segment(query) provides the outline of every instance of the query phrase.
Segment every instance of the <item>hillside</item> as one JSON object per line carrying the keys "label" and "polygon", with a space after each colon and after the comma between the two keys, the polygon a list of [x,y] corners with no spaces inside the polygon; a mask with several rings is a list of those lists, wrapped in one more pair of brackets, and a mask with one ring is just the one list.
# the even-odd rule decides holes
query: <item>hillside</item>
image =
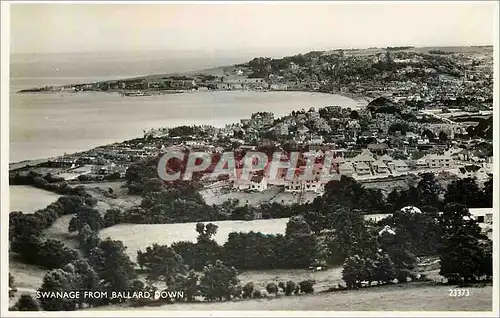
{"label": "hillside", "polygon": [[[99,91],[122,90],[161,90],[206,88],[211,89],[225,89],[256,88],[251,85],[241,85],[248,82],[253,83],[250,79],[263,79],[266,84],[261,87],[282,90],[312,90],[325,92],[366,90],[377,88],[384,83],[409,80],[420,81],[430,85],[439,82],[438,76],[447,76],[451,78],[462,77],[470,58],[474,57],[489,65],[493,47],[453,47],[429,48],[399,47],[316,51],[278,58],[257,57],[245,63],[182,73],[159,74],[76,85],[69,84],[56,89],[95,90]],[[21,92],[35,92],[55,90],[54,86],[28,89]],[[233,84],[242,84],[235,88]]]}

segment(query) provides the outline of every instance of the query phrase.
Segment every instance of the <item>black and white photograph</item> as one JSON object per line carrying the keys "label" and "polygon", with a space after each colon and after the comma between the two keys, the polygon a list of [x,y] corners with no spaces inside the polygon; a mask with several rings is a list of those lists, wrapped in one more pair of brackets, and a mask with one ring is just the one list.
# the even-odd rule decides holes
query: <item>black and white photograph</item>
{"label": "black and white photograph", "polygon": [[410,316],[498,316],[498,162],[498,83],[499,1],[5,1],[1,1],[1,255],[2,317],[32,317],[34,311],[51,317],[64,316],[261,316],[393,316],[397,312]]}

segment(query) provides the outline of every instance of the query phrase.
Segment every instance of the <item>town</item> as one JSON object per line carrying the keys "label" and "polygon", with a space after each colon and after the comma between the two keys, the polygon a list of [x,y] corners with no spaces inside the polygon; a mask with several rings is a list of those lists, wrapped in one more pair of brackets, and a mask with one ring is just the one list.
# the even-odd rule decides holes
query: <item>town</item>
{"label": "town", "polygon": [[[159,76],[27,90],[22,93],[66,91],[77,94],[93,91],[122,94],[124,98],[136,98],[138,103],[154,94],[223,90],[255,90],[312,91],[366,99],[366,105],[306,105],[283,116],[262,110],[226,126],[187,125],[146,130],[136,138],[46,160],[10,164],[9,185],[30,185],[63,195],[56,202],[32,214],[12,210],[10,217],[11,251],[21,262],[49,269],[39,290],[51,291],[53,278],[61,274],[83,277],[86,265],[105,281],[91,286],[126,286],[140,290],[156,291],[160,281],[169,286],[188,286],[181,299],[166,299],[157,303],[231,301],[235,299],[262,298],[261,289],[266,288],[267,296],[278,298],[280,288],[286,296],[314,293],[313,284],[322,291],[341,291],[405,283],[428,284],[425,288],[437,288],[437,283],[464,284],[468,281],[489,284],[492,276],[493,190],[493,110],[492,47],[422,49],[407,46],[381,49],[347,50],[307,53],[281,59],[257,58],[246,63],[199,72],[194,75]],[[171,160],[165,168],[184,173],[189,153],[205,154],[213,160],[207,169],[194,172],[189,180],[164,182],[158,172],[160,158],[170,152],[186,154],[185,159]],[[245,155],[253,151],[286,161],[295,153],[300,153],[295,167],[277,169],[275,177],[269,177],[270,164],[251,172],[250,178],[241,178]],[[86,299],[78,301],[39,299],[45,310],[72,310],[126,303],[126,297],[98,301]],[[236,173],[209,178],[219,160],[226,153],[234,154]],[[176,226],[175,232],[197,232],[196,241],[167,241],[170,230],[154,231],[155,225]],[[245,222],[284,222],[282,234],[266,234],[261,223],[250,230],[236,230]],[[258,277],[244,271],[299,270],[310,269],[306,277],[272,276]],[[225,241],[213,238],[225,223],[231,226]],[[340,278],[333,287],[330,279],[315,273],[326,270]],[[238,285],[237,270],[250,277],[244,286]],[[147,306],[156,300],[130,300],[132,306]],[[209,289],[220,281],[229,286],[221,292]],[[305,181],[300,175],[310,169],[315,177]],[[103,257],[120,260],[119,270]],[[464,265],[458,269],[448,267],[459,262]],[[84,257],[67,246],[77,247]],[[326,169],[330,179],[321,178]]]}

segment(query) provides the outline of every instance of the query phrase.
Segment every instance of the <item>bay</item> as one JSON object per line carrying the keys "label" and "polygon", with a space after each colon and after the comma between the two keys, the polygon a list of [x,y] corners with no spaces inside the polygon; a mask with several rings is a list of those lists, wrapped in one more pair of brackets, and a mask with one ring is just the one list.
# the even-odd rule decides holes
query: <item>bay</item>
{"label": "bay", "polygon": [[[116,93],[101,93],[97,92],[73,93],[65,92],[59,93],[19,94],[15,90],[26,86],[26,80],[13,78],[11,82],[10,103],[10,137],[9,162],[47,158],[89,149],[98,146],[142,136],[144,130],[182,125],[207,124],[218,127],[237,122],[257,111],[269,111],[280,117],[295,110],[324,107],[330,105],[357,108],[361,106],[359,102],[344,96],[311,92],[277,92],[233,91],[195,92],[138,97],[123,97]],[[46,78],[43,82],[49,84],[76,83],[71,78]]]}

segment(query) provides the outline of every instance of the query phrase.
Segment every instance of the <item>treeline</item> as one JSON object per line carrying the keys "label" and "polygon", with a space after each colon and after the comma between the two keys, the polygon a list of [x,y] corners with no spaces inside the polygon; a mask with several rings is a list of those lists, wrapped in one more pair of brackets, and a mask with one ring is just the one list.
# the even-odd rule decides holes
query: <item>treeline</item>
{"label": "treeline", "polygon": [[425,173],[421,175],[421,180],[418,185],[402,191],[394,190],[386,198],[380,189],[366,188],[352,178],[343,176],[340,181],[332,181],[327,184],[325,194],[321,197],[317,198],[311,203],[299,205],[286,205],[275,202],[270,204],[263,204],[257,207],[247,206],[240,206],[237,201],[229,201],[217,206],[206,204],[199,192],[201,188],[201,183],[197,181],[186,181],[164,182],[157,177],[156,167],[158,158],[151,158],[133,165],[127,170],[126,178],[130,193],[143,195],[143,199],[139,207],[120,212],[113,211],[113,219],[116,223],[140,223],[145,224],[166,223],[202,222],[228,220],[254,220],[257,216],[265,219],[272,218],[280,218],[303,214],[307,211],[319,209],[326,203],[335,202],[341,202],[350,209],[358,209],[365,214],[390,213],[405,206],[411,205],[420,206],[432,206],[438,209],[442,209],[446,203],[455,202],[463,203],[471,208],[483,208],[492,207],[492,177],[485,183],[482,189],[478,186],[476,179],[463,179],[452,182],[446,190],[441,187],[432,173]]}
{"label": "treeline", "polygon": [[[10,252],[25,263],[41,266],[50,270],[44,276],[39,292],[64,292],[81,290],[102,291],[109,291],[109,297],[101,299],[87,298],[81,292],[81,297],[76,299],[66,298],[42,297],[36,301],[28,295],[22,295],[16,304],[10,310],[38,310],[39,306],[44,310],[50,311],[73,310],[84,307],[105,305],[111,303],[126,302],[125,298],[117,298],[111,299],[111,291],[121,290],[142,291],[142,282],[135,280],[137,275],[135,271],[134,265],[125,252],[126,248],[121,241],[114,241],[109,238],[103,241],[98,238],[98,231],[103,225],[103,221],[95,208],[97,201],[87,194],[83,196],[63,196],[43,210],[37,211],[33,214],[25,214],[21,212],[12,212],[9,216],[9,228]],[[69,214],[74,215],[70,221],[68,231],[73,232],[77,231],[80,251],[70,248],[58,240],[45,239],[42,234],[43,230],[51,226],[58,217]]]}
{"label": "treeline", "polygon": [[58,194],[65,195],[70,195],[85,196],[86,192],[83,186],[71,187],[63,178],[55,176],[49,173],[44,175],[33,171],[30,171],[24,175],[18,172],[9,174],[9,185],[29,185],[41,189],[53,192]]}
{"label": "treeline", "polygon": [[429,206],[441,211],[445,205],[449,203],[460,203],[465,205],[470,208],[491,208],[493,203],[493,178],[491,174],[489,178],[483,185],[482,189],[478,186],[476,178],[465,178],[452,181],[444,190],[435,178],[434,174],[430,173],[423,173],[417,186],[400,191],[396,190],[391,191],[386,198],[386,202],[388,209],[393,211],[409,205],[424,207]]}
{"label": "treeline", "polygon": [[61,216],[70,214],[75,215],[82,210],[92,210],[97,201],[89,195],[83,196],[71,195],[73,196],[63,196],[45,208],[37,211],[32,214],[25,214],[22,212],[17,211],[9,213],[9,229],[10,251],[22,261],[26,263],[41,266],[49,269],[58,268],[79,257],[79,252],[68,247],[58,240],[46,239],[42,238],[42,232],[46,229],[53,225],[56,220]]}

